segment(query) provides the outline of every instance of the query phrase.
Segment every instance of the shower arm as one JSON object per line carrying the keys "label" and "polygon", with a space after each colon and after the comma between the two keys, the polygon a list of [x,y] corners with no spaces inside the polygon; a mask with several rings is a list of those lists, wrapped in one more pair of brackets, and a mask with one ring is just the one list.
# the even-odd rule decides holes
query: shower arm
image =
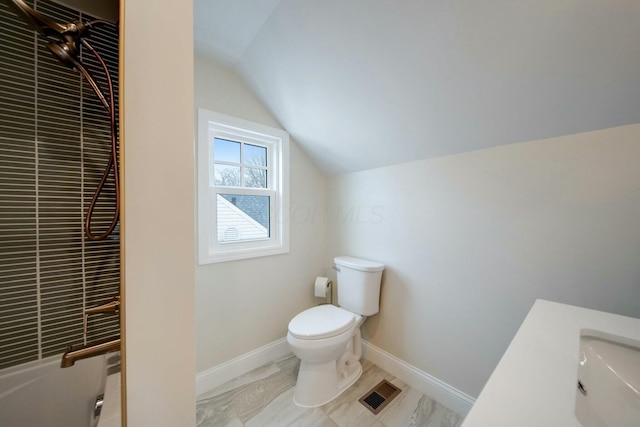
{"label": "shower arm", "polygon": [[34,9],[22,0],[10,0],[8,2],[9,6],[33,28],[45,37],[58,37],[72,29],[69,25],[61,24]]}

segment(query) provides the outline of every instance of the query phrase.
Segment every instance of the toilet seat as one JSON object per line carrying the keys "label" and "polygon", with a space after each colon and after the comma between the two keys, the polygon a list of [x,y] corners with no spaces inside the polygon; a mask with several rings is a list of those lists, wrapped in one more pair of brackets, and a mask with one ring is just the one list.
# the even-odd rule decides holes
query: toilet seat
{"label": "toilet seat", "polygon": [[336,336],[346,332],[354,326],[355,320],[355,315],[348,311],[330,304],[326,304],[308,309],[300,313],[291,320],[288,327],[289,332],[294,338],[309,340],[314,340],[328,338]]}

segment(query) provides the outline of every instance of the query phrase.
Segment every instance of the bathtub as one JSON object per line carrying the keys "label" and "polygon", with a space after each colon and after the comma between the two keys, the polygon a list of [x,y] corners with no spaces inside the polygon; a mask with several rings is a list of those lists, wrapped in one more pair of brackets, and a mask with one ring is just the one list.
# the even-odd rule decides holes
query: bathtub
{"label": "bathtub", "polygon": [[60,369],[60,355],[36,362],[32,362],[0,371],[0,427],[96,427],[98,420],[94,415],[94,408],[97,396],[103,394],[108,370],[113,370],[115,361],[119,364],[118,352],[77,361],[73,367]]}

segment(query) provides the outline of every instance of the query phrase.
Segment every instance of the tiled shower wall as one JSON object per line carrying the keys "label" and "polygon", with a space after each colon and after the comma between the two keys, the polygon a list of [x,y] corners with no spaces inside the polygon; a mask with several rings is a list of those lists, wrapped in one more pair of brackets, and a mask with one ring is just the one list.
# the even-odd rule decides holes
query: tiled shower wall
{"label": "tiled shower wall", "polygon": [[[85,214],[108,159],[110,150],[110,127],[106,111],[89,86],[78,73],[62,65],[50,54],[42,37],[38,35],[1,0],[0,5],[0,146],[0,369],[62,353],[68,344],[83,344],[83,309],[110,301],[119,291],[119,240],[117,234],[109,240],[93,242],[85,238],[83,228]],[[92,30],[89,40],[105,60],[114,80],[117,106],[118,38],[117,30],[106,26]],[[87,343],[119,334],[118,317],[109,313],[89,316]],[[110,179],[96,209],[92,229],[97,233],[110,223],[115,197],[114,185]],[[79,19],[86,21],[92,18],[49,1],[38,0],[29,4],[61,23]],[[83,52],[82,60],[108,97],[106,81],[96,59],[89,52]]]}

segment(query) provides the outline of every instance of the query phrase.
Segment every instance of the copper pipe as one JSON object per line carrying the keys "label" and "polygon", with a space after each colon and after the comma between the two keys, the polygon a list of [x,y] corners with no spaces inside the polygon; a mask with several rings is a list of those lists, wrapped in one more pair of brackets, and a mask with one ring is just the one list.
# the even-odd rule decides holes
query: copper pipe
{"label": "copper pipe", "polygon": [[80,360],[111,352],[119,351],[121,342],[119,337],[116,339],[88,346],[82,346],[74,350],[72,346],[68,347],[67,351],[63,354],[60,367],[62,368],[73,366],[77,360]]}

